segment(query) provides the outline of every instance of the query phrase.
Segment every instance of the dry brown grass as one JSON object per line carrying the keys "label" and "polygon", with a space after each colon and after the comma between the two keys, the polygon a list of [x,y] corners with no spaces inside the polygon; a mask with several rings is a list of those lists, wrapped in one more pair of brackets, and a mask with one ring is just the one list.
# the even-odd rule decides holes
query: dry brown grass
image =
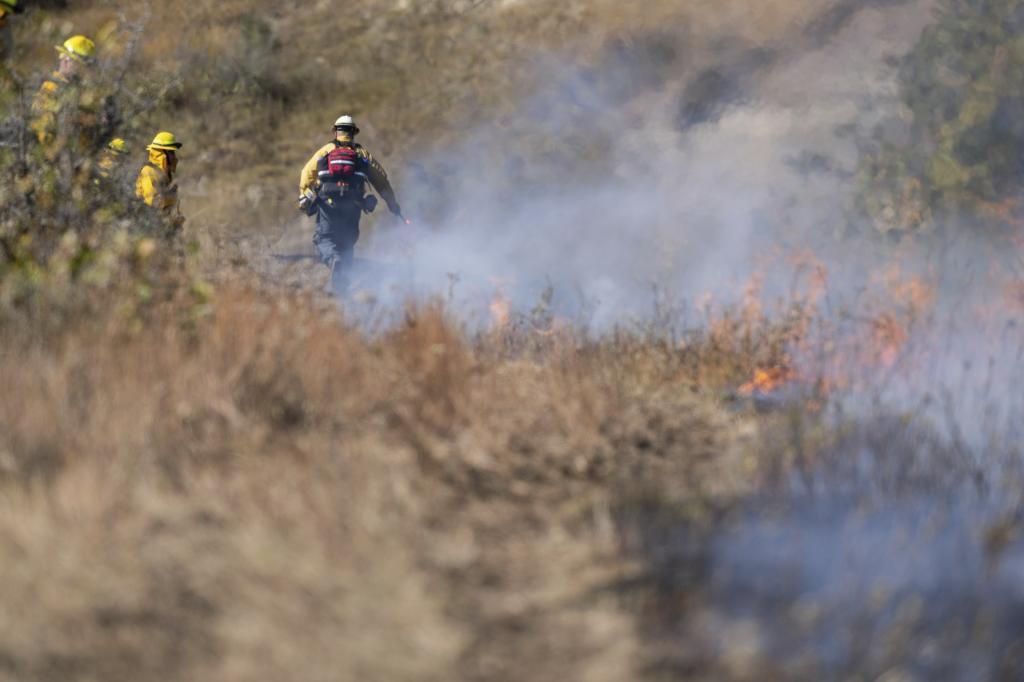
{"label": "dry brown grass", "polygon": [[[371,336],[351,327],[323,300],[235,282],[200,309],[186,292],[126,316],[124,305],[53,324],[31,309],[3,329],[0,369],[7,389],[0,398],[0,582],[6,591],[0,621],[0,677],[20,681],[116,679],[157,680],[391,679],[490,680],[756,679],[752,659],[779,665],[763,679],[793,679],[769,648],[756,654],[687,637],[716,637],[707,619],[725,617],[732,596],[707,575],[711,538],[729,538],[729,523],[759,499],[802,500],[802,492],[825,486],[824,501],[862,494],[896,500],[956,494],[979,475],[966,457],[915,420],[896,418],[836,425],[818,417],[818,407],[794,398],[763,414],[721,399],[758,365],[777,366],[805,323],[771,324],[748,309],[709,320],[709,329],[675,341],[640,331],[587,340],[567,328],[543,333],[511,327],[469,337],[437,303],[409,310],[401,325]],[[735,637],[802,637],[800,628],[776,613],[775,593],[755,591],[762,635],[739,629]],[[886,661],[917,654],[913,638]],[[727,577],[745,590],[743,564]],[[798,679],[817,679],[813,659]]]}
{"label": "dry brown grass", "polygon": [[434,307],[411,311],[404,326],[372,340],[345,326],[332,311],[302,297],[235,288],[221,293],[209,316],[192,323],[190,309],[171,304],[131,326],[114,316],[76,320],[40,343],[29,326],[5,328],[0,365],[7,389],[0,400],[0,535],[4,614],[0,621],[0,672],[16,680],[166,679],[630,679],[641,659],[633,617],[610,588],[636,568],[620,551],[610,510],[639,495],[690,503],[729,498],[748,486],[752,469],[738,465],[742,443],[754,433],[747,418],[728,416],[679,378],[677,355],[639,339],[590,344],[566,335],[520,354],[491,338],[471,343]]}

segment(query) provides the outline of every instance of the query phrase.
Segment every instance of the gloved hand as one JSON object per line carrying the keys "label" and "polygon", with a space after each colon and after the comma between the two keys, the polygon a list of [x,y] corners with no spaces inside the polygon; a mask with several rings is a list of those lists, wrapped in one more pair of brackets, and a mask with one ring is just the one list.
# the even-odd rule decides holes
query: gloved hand
{"label": "gloved hand", "polygon": [[164,207],[167,208],[173,207],[177,205],[178,197],[178,186],[174,184],[164,190],[161,197]]}
{"label": "gloved hand", "polygon": [[298,203],[298,207],[308,216],[314,215],[316,211],[316,194],[307,188],[300,195]]}

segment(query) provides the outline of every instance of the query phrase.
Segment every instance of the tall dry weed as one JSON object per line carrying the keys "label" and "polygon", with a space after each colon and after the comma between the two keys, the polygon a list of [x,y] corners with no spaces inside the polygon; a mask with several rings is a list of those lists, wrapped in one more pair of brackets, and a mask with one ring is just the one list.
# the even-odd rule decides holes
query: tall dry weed
{"label": "tall dry weed", "polygon": [[[622,385],[637,358],[568,343],[549,356],[498,357],[482,352],[435,306],[410,311],[400,328],[369,339],[305,297],[230,288],[220,293],[208,314],[188,323],[171,305],[128,327],[112,312],[72,321],[39,345],[30,330],[6,328],[1,359],[7,387],[0,408],[4,474],[0,499],[1,574],[9,597],[0,631],[3,667],[16,679],[41,680],[131,676],[135,679],[249,679],[300,674],[311,679],[472,679],[590,668],[596,679],[626,674],[632,664],[630,625],[612,598],[596,609],[584,595],[628,569],[615,556],[608,511],[613,500],[641,488],[683,498],[724,467],[735,451],[723,415],[662,372],[662,385],[633,390]],[[537,635],[512,636],[524,607],[534,614]],[[607,648],[607,672],[594,671],[595,652]],[[605,568],[576,573],[602,554]],[[547,654],[540,642],[558,643]]]}

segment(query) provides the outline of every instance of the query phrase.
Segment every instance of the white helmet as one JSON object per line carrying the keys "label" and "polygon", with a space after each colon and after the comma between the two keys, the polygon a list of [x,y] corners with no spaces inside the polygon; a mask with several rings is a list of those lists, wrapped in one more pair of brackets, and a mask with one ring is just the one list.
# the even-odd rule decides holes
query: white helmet
{"label": "white helmet", "polygon": [[351,115],[344,114],[338,117],[334,124],[334,130],[343,129],[351,130],[352,134],[358,133],[359,129]]}

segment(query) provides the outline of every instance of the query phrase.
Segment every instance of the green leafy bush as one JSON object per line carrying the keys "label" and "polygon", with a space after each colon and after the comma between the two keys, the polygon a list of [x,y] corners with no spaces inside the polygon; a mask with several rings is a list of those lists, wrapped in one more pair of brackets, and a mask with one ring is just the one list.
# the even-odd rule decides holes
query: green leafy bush
{"label": "green leafy bush", "polygon": [[944,0],[936,22],[925,31],[902,65],[899,78],[902,98],[911,116],[909,139],[899,146],[884,145],[865,158],[860,174],[862,206],[880,231],[914,232],[930,226],[935,215],[967,214],[977,219],[971,222],[991,228],[1016,221],[1019,201],[1017,189],[1024,174],[1024,3],[1020,0]]}
{"label": "green leafy bush", "polygon": [[[9,181],[0,186],[0,318],[33,309],[61,315],[61,311],[77,315],[108,305],[113,290],[128,291],[130,301],[150,302],[156,294],[180,288],[184,248],[181,237],[172,232],[164,217],[136,199],[133,184],[142,162],[140,155],[119,156],[106,147],[119,123],[114,94],[117,80],[107,71],[98,68],[79,84],[62,90],[51,139],[40,142],[32,128],[33,115],[22,102],[0,111],[0,165]],[[97,116],[90,102],[101,102],[101,115]]]}

